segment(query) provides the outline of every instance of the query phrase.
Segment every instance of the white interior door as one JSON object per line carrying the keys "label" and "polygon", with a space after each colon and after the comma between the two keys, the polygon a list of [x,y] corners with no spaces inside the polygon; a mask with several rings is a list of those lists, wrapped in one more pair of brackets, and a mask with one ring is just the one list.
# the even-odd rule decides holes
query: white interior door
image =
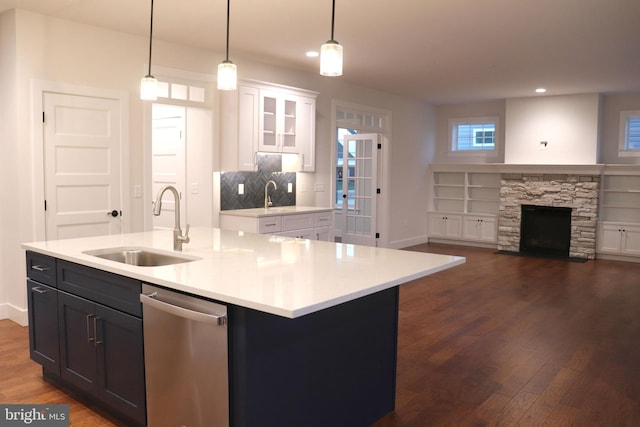
{"label": "white interior door", "polygon": [[[181,195],[180,202],[181,219],[187,218],[187,213],[185,193],[186,181],[186,164],[185,129],[186,111],[185,107],[171,105],[153,104],[152,146],[152,195],[154,199],[161,188],[166,185],[173,185]],[[153,229],[174,229],[175,201],[168,191],[163,198],[161,216],[153,216]]]}
{"label": "white interior door", "polygon": [[86,96],[43,92],[44,124],[44,140],[45,222],[45,234],[47,240],[82,237],[118,233],[122,232],[121,155],[122,144],[120,114],[121,106],[119,100]]}
{"label": "white interior door", "polygon": [[343,195],[342,211],[344,219],[344,227],[342,237],[342,242],[372,246],[376,246],[377,176],[377,162],[379,134],[357,134],[345,136],[343,144]]}

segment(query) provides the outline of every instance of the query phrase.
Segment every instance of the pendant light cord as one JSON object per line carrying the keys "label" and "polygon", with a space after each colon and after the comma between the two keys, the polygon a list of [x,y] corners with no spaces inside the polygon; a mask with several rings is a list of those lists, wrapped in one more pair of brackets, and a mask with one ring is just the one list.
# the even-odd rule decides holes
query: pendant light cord
{"label": "pendant light cord", "polygon": [[229,34],[230,14],[230,0],[227,0],[227,18],[226,39],[226,54],[225,61],[229,61]]}
{"label": "pendant light cord", "polygon": [[155,1],[151,0],[151,7],[150,28],[149,47],[148,76],[151,76],[151,68],[152,48],[152,44],[153,24],[153,6],[154,2]]}
{"label": "pendant light cord", "polygon": [[335,12],[335,0],[333,0],[332,3],[332,10],[331,29],[331,40],[334,40],[334,30]]}

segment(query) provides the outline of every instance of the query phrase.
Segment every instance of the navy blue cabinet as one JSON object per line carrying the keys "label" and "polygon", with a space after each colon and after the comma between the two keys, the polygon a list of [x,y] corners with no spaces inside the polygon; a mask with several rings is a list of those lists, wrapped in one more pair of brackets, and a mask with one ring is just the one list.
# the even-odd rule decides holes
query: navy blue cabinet
{"label": "navy blue cabinet", "polygon": [[139,299],[141,285],[139,281],[28,251],[27,256],[27,284],[29,299],[29,327],[31,358],[43,366],[44,376],[56,383],[72,389],[94,403],[98,404],[130,425],[146,425],[146,416],[142,320]]}

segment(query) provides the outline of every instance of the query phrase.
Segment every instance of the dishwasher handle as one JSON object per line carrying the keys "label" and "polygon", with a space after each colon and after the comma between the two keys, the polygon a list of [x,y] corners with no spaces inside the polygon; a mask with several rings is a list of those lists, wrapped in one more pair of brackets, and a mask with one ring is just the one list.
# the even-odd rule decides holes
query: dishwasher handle
{"label": "dishwasher handle", "polygon": [[227,315],[215,315],[192,310],[162,301],[156,298],[158,293],[154,292],[148,295],[144,294],[140,294],[140,302],[154,308],[176,316],[203,323],[207,323],[219,325],[225,325],[227,320]]}

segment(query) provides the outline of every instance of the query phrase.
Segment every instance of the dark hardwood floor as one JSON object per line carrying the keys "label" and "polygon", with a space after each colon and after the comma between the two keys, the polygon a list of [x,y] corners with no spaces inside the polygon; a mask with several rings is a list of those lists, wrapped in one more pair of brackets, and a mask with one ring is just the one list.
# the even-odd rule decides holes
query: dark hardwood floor
{"label": "dark hardwood floor", "polygon": [[[495,254],[495,250],[431,244],[409,248],[413,250],[467,256],[467,264],[401,286],[396,410],[376,423],[375,427],[473,426],[640,426],[640,264],[603,261],[581,263]],[[0,324],[0,403],[71,403],[71,425],[102,426],[117,425],[42,380],[39,367],[28,359],[28,330],[4,319]]]}

